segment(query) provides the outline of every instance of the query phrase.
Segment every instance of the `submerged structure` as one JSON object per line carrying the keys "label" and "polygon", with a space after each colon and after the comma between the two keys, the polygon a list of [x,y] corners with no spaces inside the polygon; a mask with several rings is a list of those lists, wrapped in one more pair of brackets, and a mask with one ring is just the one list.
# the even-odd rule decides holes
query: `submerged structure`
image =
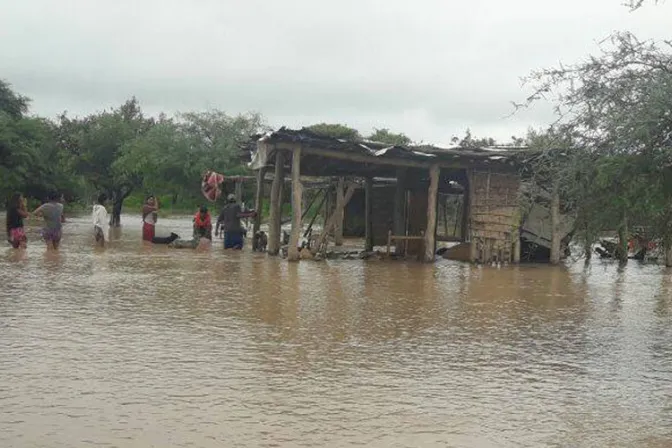
{"label": "submerged structure", "polygon": [[[313,236],[310,249],[313,254],[323,251],[331,236],[337,245],[342,242],[343,234],[364,236],[365,251],[372,251],[375,246],[392,244],[396,255],[415,256],[424,261],[434,261],[438,241],[449,241],[461,243],[464,261],[481,262],[518,262],[520,258],[519,166],[527,152],[520,148],[443,148],[427,145],[406,147],[368,141],[351,141],[322,136],[306,130],[282,129],[254,137],[245,150],[249,166],[256,171],[257,185],[255,208],[261,209],[265,199],[270,202],[268,250],[270,254],[278,254],[282,241],[281,221],[284,184],[287,174],[291,179],[292,226],[287,258],[294,261],[300,258],[300,241],[304,233],[305,183],[320,180],[326,188],[324,203],[325,223],[319,234]],[[267,177],[273,178],[270,192],[263,188]],[[254,231],[260,229],[257,220]]]}

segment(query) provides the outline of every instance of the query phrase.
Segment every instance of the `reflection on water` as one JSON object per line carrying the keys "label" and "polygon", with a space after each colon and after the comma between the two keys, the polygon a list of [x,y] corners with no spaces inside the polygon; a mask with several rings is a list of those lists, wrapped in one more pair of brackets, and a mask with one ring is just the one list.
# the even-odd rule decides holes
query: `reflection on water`
{"label": "reflection on water", "polygon": [[[139,219],[131,217],[106,251],[94,247],[88,219],[73,220],[65,227],[62,251],[47,255],[35,229],[29,229],[30,247],[24,255],[7,249],[0,259],[0,447],[123,446],[381,446],[530,447],[581,446],[672,447],[672,273],[661,268],[632,263],[622,270],[611,264],[577,265],[566,269],[532,266],[495,269],[442,261],[430,266],[411,263],[347,261],[291,264],[251,252],[197,251],[141,244]],[[163,229],[189,235],[189,220],[162,220]]]}

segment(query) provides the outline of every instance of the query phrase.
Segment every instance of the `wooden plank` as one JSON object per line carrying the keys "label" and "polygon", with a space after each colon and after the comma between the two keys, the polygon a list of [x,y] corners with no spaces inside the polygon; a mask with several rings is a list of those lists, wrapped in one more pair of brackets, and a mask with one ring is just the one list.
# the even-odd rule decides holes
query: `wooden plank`
{"label": "wooden plank", "polygon": [[[395,189],[394,207],[393,230],[394,234],[398,235],[402,235],[406,234],[406,221],[405,217],[406,213],[406,190],[407,170],[404,168],[397,168],[397,183]],[[405,244],[396,244],[395,254],[402,254]]]}
{"label": "wooden plank", "polygon": [[270,210],[269,225],[268,246],[267,251],[269,255],[276,255],[279,253],[281,240],[281,202],[282,188],[284,181],[284,155],[282,151],[276,151],[275,170],[275,174],[270,195]]}
{"label": "wooden plank", "polygon": [[423,260],[426,262],[433,262],[435,258],[436,244],[437,205],[438,197],[438,188],[440,171],[440,167],[437,165],[433,165],[430,169],[430,184],[428,192],[427,217],[427,229],[425,233],[424,254]]}
{"label": "wooden plank", "polygon": [[292,159],[292,222],[288,252],[288,261],[299,261],[300,257],[299,245],[299,241],[302,229],[302,187],[300,177],[301,153],[301,147],[298,147],[293,150]]}
{"label": "wooden plank", "polygon": [[[321,234],[313,250],[315,254],[322,251],[322,246],[325,245],[329,233],[333,230],[336,220],[338,216],[335,210],[326,222]],[[353,184],[350,184],[347,189],[341,204],[337,204],[337,208],[339,207],[344,208],[352,197],[357,187]]]}
{"label": "wooden plank", "polygon": [[[345,218],[344,208],[339,208],[337,207],[335,211],[338,215],[336,218],[334,230],[334,242],[336,246],[342,246],[343,244],[344,216]],[[345,190],[345,180],[343,177],[339,177],[337,182],[336,189],[336,204],[342,203],[344,198]]]}
{"label": "wooden plank", "polygon": [[256,178],[256,186],[255,203],[254,208],[257,213],[254,219],[253,228],[253,235],[257,233],[260,229],[262,212],[263,205],[263,201],[264,179],[266,171],[266,167],[262,167],[262,168],[258,170]]}
{"label": "wooden plank", "polygon": [[374,246],[373,223],[373,180],[370,176],[365,179],[365,251],[369,252],[373,251]]}

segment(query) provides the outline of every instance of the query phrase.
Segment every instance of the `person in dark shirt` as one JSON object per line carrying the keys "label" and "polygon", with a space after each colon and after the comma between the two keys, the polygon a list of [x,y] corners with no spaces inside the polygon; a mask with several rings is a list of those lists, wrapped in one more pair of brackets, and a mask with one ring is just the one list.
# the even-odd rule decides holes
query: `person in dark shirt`
{"label": "person in dark shirt", "polygon": [[234,195],[230,194],[227,198],[227,203],[218,217],[215,230],[215,236],[218,236],[220,227],[223,229],[224,237],[224,249],[242,249],[244,238],[244,229],[241,223],[241,218],[256,216],[256,211],[243,212],[241,206],[237,203]]}

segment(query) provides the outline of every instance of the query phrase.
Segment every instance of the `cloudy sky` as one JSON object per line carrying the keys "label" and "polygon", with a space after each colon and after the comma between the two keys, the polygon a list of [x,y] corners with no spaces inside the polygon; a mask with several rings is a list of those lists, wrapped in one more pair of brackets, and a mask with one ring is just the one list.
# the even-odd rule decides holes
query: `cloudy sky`
{"label": "cloudy sky", "polygon": [[366,132],[383,127],[405,132],[415,140],[443,144],[469,127],[474,135],[508,140],[512,134],[522,135],[528,127],[539,127],[551,121],[550,107],[542,105],[509,118],[512,101],[521,101],[526,95],[519,79],[534,69],[576,61],[597,50],[597,42],[615,30],[630,30],[643,38],[672,38],[672,0],[631,13],[619,0],[159,0],[0,0],[0,76],[33,100],[33,112],[51,117],[65,110],[75,116],[116,106],[134,94],[149,114],[218,108],[231,113],[260,111],[272,126],[298,127],[317,122],[342,122]]}

